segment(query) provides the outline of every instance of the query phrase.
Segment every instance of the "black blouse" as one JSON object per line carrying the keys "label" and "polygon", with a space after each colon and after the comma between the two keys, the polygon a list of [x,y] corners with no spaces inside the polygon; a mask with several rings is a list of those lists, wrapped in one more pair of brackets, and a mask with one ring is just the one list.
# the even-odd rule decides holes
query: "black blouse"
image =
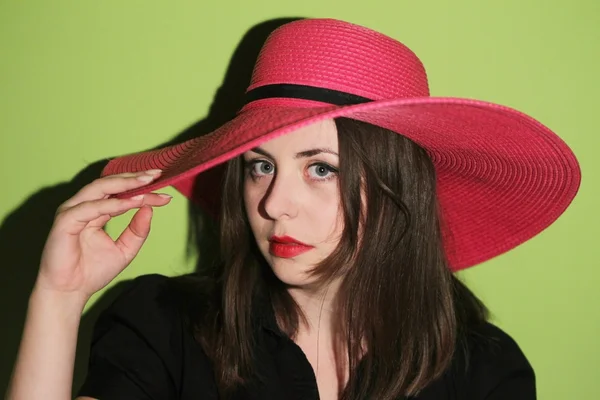
{"label": "black blouse", "polygon": [[[155,274],[138,277],[100,316],[95,327],[87,377],[78,394],[104,400],[115,399],[142,400],[179,400],[218,399],[211,363],[185,323],[182,311],[172,299],[177,296],[167,277]],[[469,360],[466,364],[458,352],[451,366],[444,375],[421,392],[414,400],[532,400],[536,398],[534,372],[524,355],[511,337],[492,324],[484,324],[478,333],[469,338]],[[259,353],[258,371],[265,379],[240,391],[234,398],[241,400],[261,399],[310,400],[319,398],[316,381],[311,365],[300,348],[291,340],[269,326],[269,318],[260,318],[264,326],[259,342],[262,349]]]}

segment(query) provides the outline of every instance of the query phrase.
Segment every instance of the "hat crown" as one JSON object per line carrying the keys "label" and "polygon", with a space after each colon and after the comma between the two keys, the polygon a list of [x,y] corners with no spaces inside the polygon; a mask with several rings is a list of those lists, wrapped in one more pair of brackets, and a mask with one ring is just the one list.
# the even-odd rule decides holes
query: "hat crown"
{"label": "hat crown", "polygon": [[306,19],[285,24],[271,33],[265,42],[257,59],[248,91],[267,85],[282,84],[306,85],[344,92],[374,100],[430,96],[425,68],[418,57],[405,45],[385,35],[361,26],[333,19]]}

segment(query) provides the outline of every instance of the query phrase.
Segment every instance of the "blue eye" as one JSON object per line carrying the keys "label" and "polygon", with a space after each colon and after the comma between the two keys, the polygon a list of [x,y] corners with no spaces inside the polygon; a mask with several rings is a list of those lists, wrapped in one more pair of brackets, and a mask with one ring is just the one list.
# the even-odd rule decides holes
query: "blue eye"
{"label": "blue eye", "polygon": [[312,179],[321,180],[325,180],[333,177],[333,176],[338,170],[324,163],[315,163],[308,168],[309,175]]}
{"label": "blue eye", "polygon": [[[259,179],[274,174],[275,170],[275,166],[269,161],[261,159],[255,159],[253,160],[245,161],[245,167],[249,174],[254,179]],[[334,167],[322,162],[311,164],[307,169],[307,174],[309,179],[315,181],[325,181],[334,178],[337,174],[338,170]]]}
{"label": "blue eye", "polygon": [[253,161],[252,161],[250,166],[252,175],[259,177],[261,176],[268,175],[272,174],[274,170],[274,165],[264,160],[255,160]]}

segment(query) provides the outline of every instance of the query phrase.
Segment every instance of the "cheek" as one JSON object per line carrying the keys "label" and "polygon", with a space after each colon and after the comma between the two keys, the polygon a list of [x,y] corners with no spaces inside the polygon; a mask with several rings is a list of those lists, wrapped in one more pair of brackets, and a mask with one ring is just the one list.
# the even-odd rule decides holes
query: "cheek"
{"label": "cheek", "polygon": [[314,227],[319,226],[319,231],[323,232],[326,241],[335,240],[339,239],[339,235],[343,228],[343,218],[339,193],[334,185],[327,190],[321,193],[311,207],[312,221]]}
{"label": "cheek", "polygon": [[247,183],[244,183],[243,192],[243,197],[244,205],[246,209],[247,213],[250,209],[251,211],[252,198],[249,187]]}
{"label": "cheek", "polygon": [[259,208],[259,204],[261,200],[263,195],[261,190],[255,185],[249,183],[245,183],[243,197],[246,214],[252,228],[255,232],[258,222],[260,221]]}

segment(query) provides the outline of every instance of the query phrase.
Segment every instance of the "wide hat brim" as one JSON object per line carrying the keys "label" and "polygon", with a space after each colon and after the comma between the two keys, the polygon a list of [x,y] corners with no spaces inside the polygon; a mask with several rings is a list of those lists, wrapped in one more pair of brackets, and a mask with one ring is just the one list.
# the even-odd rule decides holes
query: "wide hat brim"
{"label": "wide hat brim", "polygon": [[213,168],[271,139],[316,122],[337,117],[346,117],[377,125],[401,134],[426,149],[436,169],[438,195],[442,221],[443,242],[450,268],[456,271],[481,263],[507,251],[537,235],[559,217],[575,197],[580,184],[579,164],[570,148],[552,131],[534,119],[514,109],[483,101],[455,98],[426,97],[422,98],[385,100],[347,106],[313,105],[292,105],[284,100],[245,108],[232,120],[209,134],[161,149],[127,155],[110,160],[103,171],[102,176],[160,168],[164,172],[156,181],[142,188],[122,193],[116,197],[123,198],[149,192],[171,185],[187,197],[209,207],[217,207],[220,197],[218,183],[220,176]]}

